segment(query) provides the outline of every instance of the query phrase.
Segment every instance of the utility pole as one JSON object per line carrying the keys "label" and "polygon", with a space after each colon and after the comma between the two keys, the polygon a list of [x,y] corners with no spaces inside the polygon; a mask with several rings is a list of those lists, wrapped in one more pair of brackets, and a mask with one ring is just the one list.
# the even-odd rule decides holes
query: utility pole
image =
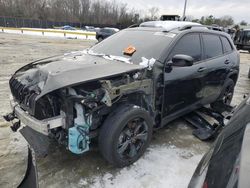
{"label": "utility pole", "polygon": [[183,13],[183,17],[182,20],[185,21],[186,17],[186,10],[187,0],[185,0],[184,9]]}

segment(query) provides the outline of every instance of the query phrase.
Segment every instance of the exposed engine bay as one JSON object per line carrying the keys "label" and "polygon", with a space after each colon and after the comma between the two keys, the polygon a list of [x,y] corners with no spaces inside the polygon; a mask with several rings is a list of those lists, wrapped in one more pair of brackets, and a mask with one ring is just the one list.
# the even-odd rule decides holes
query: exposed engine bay
{"label": "exposed engine bay", "polygon": [[[21,108],[38,120],[42,122],[47,121],[48,136],[56,139],[61,144],[65,145],[72,153],[79,154],[83,153],[89,150],[90,140],[98,135],[98,130],[107,115],[114,109],[117,104],[130,101],[141,106],[146,105],[150,105],[150,103],[142,104],[144,100],[141,99],[141,96],[149,96],[152,92],[152,80],[143,78],[143,71],[142,71],[123,74],[112,78],[89,82],[75,86],[67,87],[56,90],[43,96],[36,101],[35,98],[38,94],[36,92],[32,92],[15,79],[11,79],[10,84],[12,93],[14,97],[14,101],[18,102]],[[147,101],[150,102],[151,97],[148,97]],[[15,115],[13,114],[13,120]]]}

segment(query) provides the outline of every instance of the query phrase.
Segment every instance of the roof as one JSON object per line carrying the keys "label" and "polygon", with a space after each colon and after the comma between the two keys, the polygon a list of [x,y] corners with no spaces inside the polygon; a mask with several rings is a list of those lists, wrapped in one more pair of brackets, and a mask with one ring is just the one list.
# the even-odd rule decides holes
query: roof
{"label": "roof", "polygon": [[192,22],[182,21],[150,21],[148,22],[144,22],[140,24],[140,27],[154,27],[163,28],[163,29],[168,31],[179,28],[186,26],[198,25],[202,25],[201,24]]}
{"label": "roof", "polygon": [[192,30],[194,32],[202,32],[214,34],[223,35],[228,38],[231,38],[230,35],[225,32],[214,29],[214,27],[204,25],[192,22],[180,21],[153,21],[149,22],[146,22],[142,23],[139,27],[135,27],[127,28],[126,30],[132,31],[136,31],[155,32],[170,32],[176,34],[184,33],[189,32]]}

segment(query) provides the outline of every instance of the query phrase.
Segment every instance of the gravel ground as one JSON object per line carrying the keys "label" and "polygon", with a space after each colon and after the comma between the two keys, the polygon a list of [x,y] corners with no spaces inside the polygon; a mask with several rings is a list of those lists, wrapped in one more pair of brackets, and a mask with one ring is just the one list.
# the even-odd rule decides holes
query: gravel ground
{"label": "gravel ground", "polygon": [[[121,187],[175,187],[177,188],[186,187],[199,160],[209,147],[209,143],[199,141],[192,134],[192,129],[188,127],[186,123],[179,119],[173,122],[166,128],[162,129],[154,134],[153,141],[145,155],[137,162],[132,166],[121,169],[115,169],[104,161],[97,149],[80,156],[74,155],[67,151],[63,148],[55,146],[49,156],[37,160],[39,175],[39,181],[40,187]],[[1,116],[10,111],[9,102],[9,94],[8,81],[12,73],[20,67],[34,60],[71,51],[81,50],[94,44],[94,42],[81,40],[58,39],[45,37],[41,38],[33,36],[9,34],[0,33],[0,100],[1,104],[0,113]],[[20,134],[11,132],[8,124],[0,116],[0,187],[16,187],[23,177],[26,168],[27,152],[27,144]],[[241,51],[241,70],[239,80],[236,87],[233,102],[236,106],[242,99],[243,95],[250,91],[250,82],[247,76],[248,70],[250,66],[250,55]]]}

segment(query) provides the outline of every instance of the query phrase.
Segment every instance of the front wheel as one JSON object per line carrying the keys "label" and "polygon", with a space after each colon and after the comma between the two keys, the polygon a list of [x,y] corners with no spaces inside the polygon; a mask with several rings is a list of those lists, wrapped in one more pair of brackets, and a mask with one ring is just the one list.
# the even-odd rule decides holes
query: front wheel
{"label": "front wheel", "polygon": [[103,37],[99,37],[98,40],[98,42],[101,42],[103,39]]}
{"label": "front wheel", "polygon": [[153,124],[152,118],[151,118],[149,113],[144,109],[140,107],[130,104],[121,106],[108,116],[100,130],[99,141],[99,148],[104,158],[109,162],[115,166],[120,167],[128,166],[138,160],[142,156],[149,144],[152,136]]}

